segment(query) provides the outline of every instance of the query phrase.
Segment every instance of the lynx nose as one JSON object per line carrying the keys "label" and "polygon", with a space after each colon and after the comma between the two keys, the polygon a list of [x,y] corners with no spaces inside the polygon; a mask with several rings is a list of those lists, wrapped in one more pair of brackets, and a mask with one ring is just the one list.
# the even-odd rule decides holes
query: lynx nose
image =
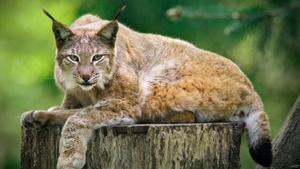
{"label": "lynx nose", "polygon": [[88,81],[90,78],[91,77],[87,74],[85,74],[80,77],[86,82],[88,82]]}
{"label": "lynx nose", "polygon": [[90,65],[80,65],[78,68],[78,73],[83,81],[86,83],[90,80],[93,74],[94,70],[92,66]]}

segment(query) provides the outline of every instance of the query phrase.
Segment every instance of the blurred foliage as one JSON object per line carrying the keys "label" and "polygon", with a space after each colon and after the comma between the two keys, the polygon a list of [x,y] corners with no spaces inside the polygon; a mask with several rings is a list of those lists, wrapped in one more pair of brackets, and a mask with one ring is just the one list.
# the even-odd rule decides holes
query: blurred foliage
{"label": "blurred foliage", "polygon": [[[53,70],[55,47],[51,27],[51,21],[42,12],[41,7],[49,12],[58,20],[68,25],[77,17],[86,13],[96,14],[105,19],[112,19],[118,9],[124,5],[128,6],[118,21],[137,31],[148,33],[155,33],[186,40],[201,48],[218,53],[236,62],[252,81],[256,89],[261,96],[265,104],[265,108],[270,117],[272,132],[272,136],[275,136],[282,123],[300,91],[299,75],[300,71],[299,45],[300,29],[299,8],[291,10],[289,6],[300,2],[289,0],[284,1],[274,0],[265,1],[259,0],[247,0],[243,1],[233,0],[203,0],[199,2],[192,0],[182,1],[178,0],[168,1],[154,0],[150,1],[142,0],[129,0],[125,1],[111,0],[91,0],[39,1],[35,0],[31,1],[20,0],[16,1],[1,1],[0,8],[0,19],[2,24],[0,30],[0,69],[1,73],[0,80],[0,105],[1,115],[0,122],[2,126],[0,130],[0,168],[11,169],[19,169],[21,140],[19,119],[22,112],[33,109],[46,109],[54,105],[60,105],[62,94],[55,85],[53,77]],[[242,168],[254,168],[254,163],[249,155],[246,141],[244,138],[241,152]],[[187,18],[183,16],[172,19],[165,16],[166,11],[175,7],[180,7],[187,16],[198,15]],[[238,18],[243,15],[254,16],[272,11],[272,10],[282,9],[285,11],[275,16],[259,17],[248,19]],[[197,16],[201,14],[202,18]]]}

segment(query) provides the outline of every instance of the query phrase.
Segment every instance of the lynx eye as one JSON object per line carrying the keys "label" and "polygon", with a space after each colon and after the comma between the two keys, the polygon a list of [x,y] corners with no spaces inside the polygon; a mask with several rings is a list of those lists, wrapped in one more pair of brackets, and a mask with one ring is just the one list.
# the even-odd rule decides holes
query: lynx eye
{"label": "lynx eye", "polygon": [[75,62],[79,62],[79,57],[75,55],[68,55],[68,57],[67,57],[70,61]]}
{"label": "lynx eye", "polygon": [[93,62],[97,62],[103,60],[104,58],[104,56],[102,55],[94,55],[92,59]]}

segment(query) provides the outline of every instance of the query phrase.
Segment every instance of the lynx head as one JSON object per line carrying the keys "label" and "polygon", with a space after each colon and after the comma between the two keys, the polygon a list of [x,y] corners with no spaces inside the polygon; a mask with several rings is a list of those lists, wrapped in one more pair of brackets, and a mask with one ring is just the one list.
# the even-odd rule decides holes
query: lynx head
{"label": "lynx head", "polygon": [[[104,88],[104,84],[108,82],[112,76],[115,67],[116,45],[116,40],[118,29],[118,24],[117,19],[125,7],[123,7],[117,14],[114,20],[108,22],[104,22],[104,24],[96,24],[92,26],[83,25],[75,27],[69,27],[55,20],[45,9],[44,12],[53,21],[52,26],[56,44],[55,78],[58,85],[64,90],[75,90],[80,89],[88,91],[95,87]],[[96,16],[88,15],[84,17],[94,17]],[[88,18],[81,17],[83,20]]]}

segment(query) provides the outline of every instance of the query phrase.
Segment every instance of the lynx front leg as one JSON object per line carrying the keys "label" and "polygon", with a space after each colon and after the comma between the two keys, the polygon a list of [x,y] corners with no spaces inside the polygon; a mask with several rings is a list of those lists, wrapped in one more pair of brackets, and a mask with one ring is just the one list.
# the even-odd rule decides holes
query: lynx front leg
{"label": "lynx front leg", "polygon": [[112,106],[116,111],[103,110],[96,108],[88,108],[79,113],[75,114],[68,118],[66,123],[63,128],[62,135],[60,142],[60,156],[58,160],[57,169],[79,169],[83,167],[85,163],[86,158],[87,144],[92,135],[94,131],[102,126],[117,125],[134,124],[135,120],[127,115],[122,110],[122,106],[115,105],[117,106]]}
{"label": "lynx front leg", "polygon": [[48,111],[44,110],[36,110],[28,111],[22,114],[21,119],[21,125],[28,129],[38,129],[46,127],[49,125],[63,125],[69,116],[73,115],[74,114],[80,110],[78,109],[74,109],[70,110],[62,108],[59,108],[55,107],[55,109],[51,109],[51,107]]}

